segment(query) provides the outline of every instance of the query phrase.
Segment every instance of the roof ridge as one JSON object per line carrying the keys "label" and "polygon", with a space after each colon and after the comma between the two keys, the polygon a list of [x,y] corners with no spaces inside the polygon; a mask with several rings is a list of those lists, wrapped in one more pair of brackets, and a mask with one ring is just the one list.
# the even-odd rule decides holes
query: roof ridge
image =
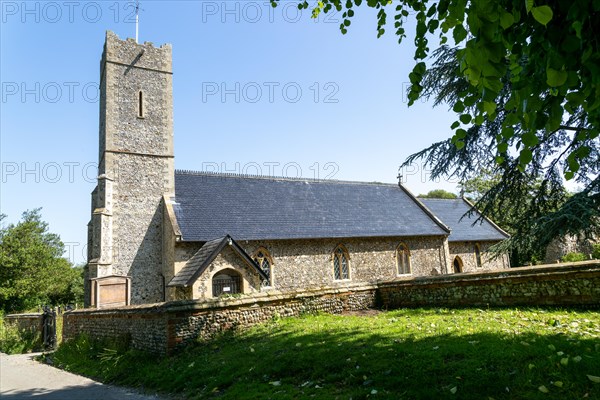
{"label": "roof ridge", "polygon": [[416,197],[420,199],[418,200],[427,201],[431,200],[448,201],[460,201],[463,199],[459,198],[434,198],[420,197],[418,196]]}
{"label": "roof ridge", "polygon": [[352,184],[361,185],[386,186],[398,187],[399,184],[380,182],[351,181],[347,180],[327,179],[303,177],[290,177],[270,175],[259,175],[236,173],[223,172],[205,171],[200,171],[176,169],[174,173],[184,175],[211,176],[227,178],[258,179],[298,182],[304,182],[308,181],[316,183]]}

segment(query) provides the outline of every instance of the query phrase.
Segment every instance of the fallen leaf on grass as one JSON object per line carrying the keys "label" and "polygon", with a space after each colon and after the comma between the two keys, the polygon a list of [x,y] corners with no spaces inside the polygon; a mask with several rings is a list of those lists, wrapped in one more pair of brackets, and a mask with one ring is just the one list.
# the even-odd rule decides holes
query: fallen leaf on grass
{"label": "fallen leaf on grass", "polygon": [[538,390],[543,393],[549,393],[549,390],[543,385],[542,385],[538,387]]}
{"label": "fallen leaf on grass", "polygon": [[563,387],[563,382],[561,381],[555,381],[557,382],[553,382],[553,385],[560,388]]}
{"label": "fallen leaf on grass", "polygon": [[600,377],[591,375],[587,375],[588,379],[595,383],[600,383]]}
{"label": "fallen leaf on grass", "polygon": [[457,387],[456,386],[452,388],[451,387],[450,391],[452,394],[456,394],[457,391]]}
{"label": "fallen leaf on grass", "polygon": [[268,383],[274,386],[279,386],[281,385],[281,381],[273,381],[271,382]]}

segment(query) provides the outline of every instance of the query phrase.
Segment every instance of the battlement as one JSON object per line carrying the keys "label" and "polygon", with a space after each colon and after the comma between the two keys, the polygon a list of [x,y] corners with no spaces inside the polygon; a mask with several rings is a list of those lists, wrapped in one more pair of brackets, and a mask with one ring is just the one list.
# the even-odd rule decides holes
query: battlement
{"label": "battlement", "polygon": [[125,65],[140,68],[144,68],[168,73],[172,73],[172,48],[171,44],[164,44],[159,47],[154,46],[153,42],[145,42],[142,44],[136,43],[135,39],[129,38],[123,40],[118,37],[118,35],[111,31],[107,31],[104,49],[102,56],[102,65],[106,62]]}

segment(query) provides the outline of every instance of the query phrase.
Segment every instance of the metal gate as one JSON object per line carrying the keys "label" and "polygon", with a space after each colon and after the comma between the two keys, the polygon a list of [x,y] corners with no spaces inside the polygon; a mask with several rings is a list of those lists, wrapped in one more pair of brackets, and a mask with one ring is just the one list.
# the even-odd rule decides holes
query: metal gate
{"label": "metal gate", "polygon": [[213,280],[213,297],[217,297],[223,294],[232,294],[241,293],[241,276],[235,276],[222,274],[214,277]]}
{"label": "metal gate", "polygon": [[43,334],[42,336],[44,348],[49,349],[55,348],[56,342],[56,312],[52,308],[45,306],[44,311],[42,316]]}

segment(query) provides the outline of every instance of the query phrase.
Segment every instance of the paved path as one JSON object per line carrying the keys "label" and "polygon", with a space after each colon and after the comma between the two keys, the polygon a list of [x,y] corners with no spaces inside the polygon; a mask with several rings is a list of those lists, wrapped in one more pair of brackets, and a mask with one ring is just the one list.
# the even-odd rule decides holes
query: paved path
{"label": "paved path", "polygon": [[26,399],[30,398],[56,400],[122,400],[160,400],[157,396],[142,395],[129,390],[99,383],[95,381],[31,360],[37,354],[13,355],[0,354],[0,400]]}

